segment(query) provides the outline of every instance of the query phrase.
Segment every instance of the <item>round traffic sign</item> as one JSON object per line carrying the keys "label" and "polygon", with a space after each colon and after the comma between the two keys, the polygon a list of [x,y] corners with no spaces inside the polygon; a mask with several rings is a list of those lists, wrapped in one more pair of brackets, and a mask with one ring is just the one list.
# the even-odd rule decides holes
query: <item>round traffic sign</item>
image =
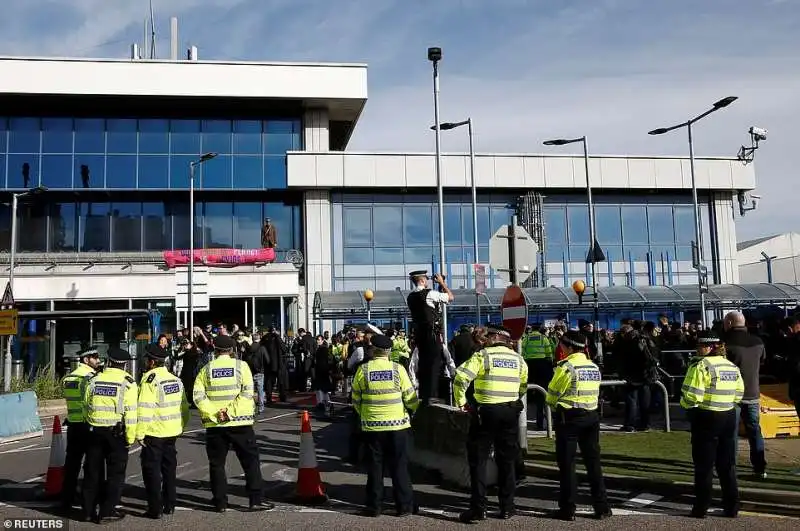
{"label": "round traffic sign", "polygon": [[503,322],[503,326],[508,329],[511,335],[512,339],[517,340],[521,338],[525,331],[528,319],[528,309],[522,289],[515,285],[511,285],[505,290],[501,304]]}

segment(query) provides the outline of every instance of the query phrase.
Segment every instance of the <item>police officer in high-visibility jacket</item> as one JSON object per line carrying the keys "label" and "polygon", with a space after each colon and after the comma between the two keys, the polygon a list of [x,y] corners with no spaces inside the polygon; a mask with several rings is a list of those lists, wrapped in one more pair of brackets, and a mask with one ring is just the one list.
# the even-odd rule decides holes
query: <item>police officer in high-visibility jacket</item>
{"label": "police officer in high-visibility jacket", "polygon": [[362,432],[362,439],[366,447],[367,475],[365,516],[378,517],[382,512],[384,464],[388,467],[392,481],[397,517],[410,516],[414,511],[413,489],[408,469],[409,459],[409,436],[410,420],[408,411],[415,412],[418,406],[418,398],[406,370],[398,363],[388,360],[393,342],[383,334],[372,336],[373,358],[357,367],[352,386],[352,405],[359,419]]}
{"label": "police officer in high-visibility jacket", "polygon": [[160,519],[163,514],[173,514],[176,503],[176,469],[177,463],[176,440],[183,432],[189,420],[189,407],[182,381],[171,373],[164,365],[168,352],[157,344],[148,344],[145,349],[146,371],[142,377],[139,391],[136,438],[142,447],[141,456],[142,475],[148,506],[145,516],[154,519]]}
{"label": "police officer in high-visibility jacket", "polygon": [[[487,503],[486,490],[486,465],[492,444],[494,446],[498,475],[500,518],[507,519],[515,515],[516,511],[514,503],[515,485],[515,463],[519,450],[519,417],[523,407],[520,397],[526,393],[528,377],[527,366],[517,352],[509,348],[511,337],[508,330],[498,325],[488,325],[487,330],[487,347],[477,352],[457,369],[453,385],[455,405],[472,413],[467,445],[471,485],[470,509],[461,513],[459,520],[466,523],[485,520]],[[474,380],[474,405],[467,407],[466,391]]]}
{"label": "police officer in high-visibility jacket", "polygon": [[[522,355],[528,367],[529,375],[529,381],[546,389],[553,376],[553,355],[554,349],[551,340],[541,333],[539,325],[534,324],[532,330],[522,339]],[[544,429],[544,396],[539,392],[532,391],[529,395],[530,403],[535,406],[536,428],[540,431]]]}
{"label": "police officer in high-visibility jacket", "polygon": [[[83,483],[83,507],[86,517],[100,523],[122,519],[126,514],[116,509],[121,499],[128,459],[128,449],[136,440],[138,388],[133,378],[125,369],[125,364],[133,359],[130,353],[117,347],[108,349],[108,359],[104,370],[88,380],[84,394],[87,411],[86,417],[90,432]],[[106,481],[103,485],[102,476],[104,463],[106,472]]]}
{"label": "police officer in high-visibility jacket", "polygon": [[405,338],[401,337],[399,332],[394,332],[391,336],[392,344],[390,358],[390,360],[401,364],[407,371],[409,365],[411,353],[408,343]]}
{"label": "police officer in high-visibility jacket", "polygon": [[212,503],[217,512],[226,512],[228,503],[225,465],[229,448],[233,448],[244,472],[250,511],[261,511],[274,509],[274,505],[263,500],[263,483],[255,434],[253,429],[255,410],[253,377],[247,363],[234,357],[237,342],[229,336],[219,335],[214,338],[214,350],[215,358],[200,370],[194,383],[193,400],[201,415],[203,425],[206,429],[206,451],[209,461]]}
{"label": "police officer in high-visibility jacket", "polygon": [[715,466],[722,493],[723,514],[734,519],[738,514],[740,504],[735,465],[737,421],[735,407],[742,399],[744,391],[744,381],[737,366],[726,358],[726,351],[719,337],[713,331],[704,331],[698,334],[696,346],[697,357],[692,360],[682,385],[681,406],[687,410],[691,428],[692,457],[694,462],[694,481],[695,499],[690,516],[704,518],[711,503],[713,472]]}
{"label": "police officer in high-visibility jacket", "polygon": [[77,353],[77,365],[63,380],[63,391],[67,406],[67,437],[66,456],[64,470],[64,478],[61,496],[61,509],[66,514],[71,512],[77,488],[78,478],[83,460],[87,449],[89,437],[89,427],[86,422],[86,405],[84,399],[84,395],[87,383],[90,377],[94,375],[99,364],[99,355],[97,349],[89,348]]}
{"label": "police officer in high-visibility jacket", "polygon": [[553,420],[556,436],[556,457],[559,469],[560,488],[559,507],[556,517],[570,522],[575,519],[575,501],[577,486],[575,467],[576,449],[580,448],[590,485],[595,518],[602,520],[612,515],[608,502],[600,461],[598,400],[600,391],[601,375],[600,369],[585,354],[587,338],[579,331],[566,331],[559,342],[568,356],[558,364],[548,388],[546,402],[553,410]]}

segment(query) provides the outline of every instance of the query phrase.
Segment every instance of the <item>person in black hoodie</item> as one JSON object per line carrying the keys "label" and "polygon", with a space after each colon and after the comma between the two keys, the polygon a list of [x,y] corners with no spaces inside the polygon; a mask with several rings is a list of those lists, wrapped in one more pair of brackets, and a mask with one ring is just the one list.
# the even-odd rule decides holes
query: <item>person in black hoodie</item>
{"label": "person in black hoodie", "polygon": [[277,386],[279,402],[287,402],[288,378],[288,373],[284,349],[284,344],[280,336],[274,328],[270,328],[267,334],[263,336],[260,343],[265,349],[267,356],[264,375],[265,381],[265,396],[267,405],[272,404],[272,400],[273,392]]}
{"label": "person in black hoodie", "polygon": [[622,431],[647,431],[650,427],[651,385],[658,378],[657,367],[657,356],[655,342],[642,329],[641,321],[635,321],[632,326],[626,325],[621,328],[620,335],[615,344],[615,352],[619,353],[619,374],[627,383],[625,390],[625,420]]}
{"label": "person in black hoodie", "polygon": [[318,335],[316,339],[316,350],[314,354],[313,365],[313,387],[316,392],[317,402],[317,409],[324,412],[330,402],[330,394],[332,390],[332,367],[330,357],[330,348],[323,335]]}

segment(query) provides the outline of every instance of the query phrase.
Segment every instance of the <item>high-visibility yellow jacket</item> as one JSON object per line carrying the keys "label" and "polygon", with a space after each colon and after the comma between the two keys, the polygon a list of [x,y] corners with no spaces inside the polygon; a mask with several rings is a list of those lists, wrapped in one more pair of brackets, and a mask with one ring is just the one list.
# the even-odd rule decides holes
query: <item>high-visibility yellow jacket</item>
{"label": "high-visibility yellow jacket", "polygon": [[597,409],[602,376],[598,367],[586,357],[585,353],[579,352],[572,354],[565,359],[558,363],[548,388],[546,401],[552,408],[561,407],[567,409],[581,409],[591,411]]}
{"label": "high-visibility yellow jacket", "polygon": [[95,374],[95,370],[91,366],[79,362],[78,366],[63,379],[63,392],[67,407],[67,419],[70,424],[82,423],[85,422],[86,408],[84,397],[85,389],[89,378]]}
{"label": "high-visibility yellow jacket", "polygon": [[[254,393],[254,385],[251,371],[246,363],[229,355],[219,355],[200,370],[194,383],[193,396],[194,402],[201,414],[203,426],[207,428],[253,425],[255,412]],[[217,414],[225,408],[230,420],[223,422],[218,421]]]}
{"label": "high-visibility yellow jacket", "polygon": [[682,387],[681,406],[687,409],[697,408],[712,411],[727,411],[733,409],[742,399],[744,392],[744,382],[738,367],[728,360],[725,356],[717,355],[709,355],[704,357],[694,358],[687,371]]}
{"label": "high-visibility yellow jacket", "polygon": [[146,436],[163,438],[180,436],[189,420],[189,406],[182,381],[171,373],[165,367],[161,366],[146,372],[142,377],[140,385],[137,414],[137,426],[136,439],[142,441]]}
{"label": "high-visibility yellow jacket", "polygon": [[523,357],[525,360],[544,359],[552,360],[553,356],[553,345],[549,338],[536,331],[535,330],[522,339],[522,345]]}
{"label": "high-visibility yellow jacket", "polygon": [[361,428],[365,431],[396,431],[410,427],[409,411],[415,411],[418,406],[418,398],[408,375],[404,367],[384,356],[380,356],[359,366],[352,381],[352,404],[361,421]]}
{"label": "high-visibility yellow jacket", "polygon": [[498,404],[516,401],[527,392],[528,372],[527,366],[518,353],[503,345],[495,345],[483,349],[473,354],[467,361],[457,368],[453,386],[455,406],[462,407],[467,403],[466,392],[470,385],[474,380],[474,398],[480,404]]}
{"label": "high-visibility yellow jacket", "polygon": [[393,339],[393,342],[390,357],[391,361],[398,362],[404,358],[409,358],[411,353],[409,346],[406,340],[398,337]]}
{"label": "high-visibility yellow jacket", "polygon": [[138,389],[133,377],[124,370],[113,367],[108,367],[88,380],[84,395],[87,413],[86,420],[92,427],[112,427],[120,423],[124,424],[127,445],[131,445],[135,441],[137,418]]}

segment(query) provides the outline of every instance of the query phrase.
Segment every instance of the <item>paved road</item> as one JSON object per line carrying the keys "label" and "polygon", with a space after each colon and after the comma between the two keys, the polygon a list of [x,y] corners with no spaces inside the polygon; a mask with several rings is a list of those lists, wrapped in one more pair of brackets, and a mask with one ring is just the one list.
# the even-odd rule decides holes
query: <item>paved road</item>
{"label": "paved road", "polygon": [[[131,515],[111,528],[159,529],[165,527],[205,529],[220,526],[235,526],[241,529],[263,529],[265,525],[278,525],[286,529],[307,529],[325,526],[329,529],[374,529],[378,526],[390,525],[398,529],[452,529],[464,527],[454,521],[459,511],[465,508],[466,494],[437,486],[434,479],[419,475],[415,476],[415,487],[422,510],[421,515],[402,520],[387,515],[375,521],[356,516],[363,498],[364,475],[361,471],[342,462],[348,438],[348,424],[340,418],[330,422],[315,419],[313,423],[319,466],[332,501],[326,508],[304,508],[292,503],[298,458],[299,426],[298,410],[294,408],[274,408],[258,419],[256,427],[268,497],[278,504],[278,509],[272,513],[250,514],[234,510],[246,505],[242,470],[232,455],[228,462],[232,510],[223,515],[210,512],[209,503],[208,467],[203,444],[203,431],[196,417],[179,442],[178,497],[180,506],[176,514],[158,522],[137,517],[145,508],[138,449],[131,449],[126,486],[122,504]],[[598,529],[647,527],[651,529],[706,529],[724,527],[728,529],[794,529],[799,522],[756,515],[746,515],[734,522],[716,517],[700,522],[680,516],[689,512],[688,499],[670,499],[647,493],[622,491],[609,492],[617,517],[601,523],[582,517],[576,524],[564,524],[545,517],[556,507],[557,486],[553,481],[532,479],[518,489],[518,504],[523,515],[507,522],[491,520],[474,527],[486,529]],[[40,497],[49,455],[50,435],[48,430],[43,438],[0,445],[0,514],[4,517],[46,517],[51,505]],[[93,525],[73,523],[72,529],[89,529]],[[587,489],[581,489],[581,502],[587,504]],[[582,505],[581,514],[590,515],[589,505]],[[42,419],[49,428],[53,419]]]}

